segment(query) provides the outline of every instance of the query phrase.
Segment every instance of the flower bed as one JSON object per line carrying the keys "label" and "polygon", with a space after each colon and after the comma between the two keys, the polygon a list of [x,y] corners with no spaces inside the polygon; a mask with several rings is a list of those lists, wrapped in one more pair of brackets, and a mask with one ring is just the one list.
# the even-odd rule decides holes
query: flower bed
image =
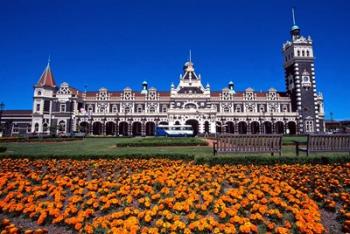
{"label": "flower bed", "polygon": [[345,231],[349,231],[350,215],[350,196],[348,192],[350,187],[350,164],[338,165],[280,165],[270,166],[218,165],[214,166],[198,165],[188,162],[155,159],[147,160],[118,159],[114,160],[52,160],[2,159],[0,163],[0,213],[32,220],[44,228],[49,225],[67,226],[74,230],[89,233],[111,231],[118,233],[162,233],[230,233],[234,232],[247,233],[261,233],[265,232],[286,233],[292,232],[307,233],[323,233],[325,229],[321,221],[320,207],[337,213]]}

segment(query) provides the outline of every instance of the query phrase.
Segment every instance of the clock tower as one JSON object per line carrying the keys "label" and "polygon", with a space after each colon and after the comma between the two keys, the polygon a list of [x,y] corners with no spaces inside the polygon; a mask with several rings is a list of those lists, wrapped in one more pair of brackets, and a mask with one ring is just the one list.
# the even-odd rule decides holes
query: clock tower
{"label": "clock tower", "polygon": [[297,112],[298,116],[297,131],[301,134],[324,132],[323,121],[323,101],[322,94],[318,95],[316,89],[316,83],[314,61],[313,43],[310,36],[306,37],[302,36],[300,32],[300,28],[296,25],[294,12],[294,8],[292,11],[293,17],[293,25],[290,32],[291,36],[291,40],[283,44],[284,65],[286,86],[287,92],[290,95],[292,103],[292,111]]}

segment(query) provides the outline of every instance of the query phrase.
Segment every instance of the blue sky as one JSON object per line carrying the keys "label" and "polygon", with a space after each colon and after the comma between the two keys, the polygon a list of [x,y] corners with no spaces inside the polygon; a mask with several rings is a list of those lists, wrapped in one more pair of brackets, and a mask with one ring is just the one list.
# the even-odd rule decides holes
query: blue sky
{"label": "blue sky", "polygon": [[214,90],[222,89],[232,79],[238,91],[250,87],[258,91],[273,87],[281,91],[285,90],[281,51],[282,43],[290,38],[289,31],[292,24],[291,7],[296,6],[297,23],[301,28],[303,35],[311,35],[314,41],[316,77],[318,88],[324,95],[327,117],[331,111],[336,119],[350,119],[350,106],[348,90],[349,80],[350,31],[348,25],[350,21],[350,1],[344,0],[321,1],[285,0],[254,0],[178,1],[150,0],[111,1],[101,0],[97,1],[55,0],[46,1],[32,0],[0,0],[0,100],[6,104],[6,109],[30,109],[32,105],[33,86],[39,78],[47,62],[47,57],[51,54],[51,66],[57,83],[67,82],[74,87],[83,90],[86,84],[88,90],[96,90],[102,86],[112,90],[120,90],[127,86],[139,91],[143,80],[160,90],[169,90],[171,82],[177,84],[179,75],[191,49],[196,72],[202,74],[203,84],[209,83]]}

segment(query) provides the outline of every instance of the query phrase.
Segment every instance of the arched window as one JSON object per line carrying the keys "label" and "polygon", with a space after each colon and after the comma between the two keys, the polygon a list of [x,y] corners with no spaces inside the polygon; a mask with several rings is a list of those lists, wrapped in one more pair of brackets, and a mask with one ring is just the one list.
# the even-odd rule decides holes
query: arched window
{"label": "arched window", "polygon": [[155,107],[150,107],[149,110],[150,113],[155,113]]}
{"label": "arched window", "polygon": [[39,130],[39,125],[40,124],[36,123],[34,129],[35,132],[38,132]]}
{"label": "arched window", "polygon": [[229,108],[228,107],[224,107],[224,112],[227,113],[229,112]]}
{"label": "arched window", "polygon": [[309,50],[306,51],[307,57],[311,56],[310,55],[310,54]]}
{"label": "arched window", "polygon": [[60,131],[65,131],[65,123],[63,120],[59,122],[58,129]]}
{"label": "arched window", "polygon": [[297,51],[297,56],[300,57],[300,50]]}
{"label": "arched window", "polygon": [[43,132],[47,132],[48,130],[48,125],[49,124],[45,123],[43,125]]}
{"label": "arched window", "polygon": [[305,51],[303,49],[302,54],[303,58],[305,55]]}

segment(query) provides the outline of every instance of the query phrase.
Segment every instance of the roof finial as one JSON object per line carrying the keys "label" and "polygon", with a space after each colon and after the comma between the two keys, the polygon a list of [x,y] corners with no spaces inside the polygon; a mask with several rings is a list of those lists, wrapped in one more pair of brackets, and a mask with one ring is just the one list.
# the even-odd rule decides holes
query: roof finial
{"label": "roof finial", "polygon": [[48,67],[50,65],[51,59],[51,55],[49,53],[48,60]]}
{"label": "roof finial", "polygon": [[191,50],[189,50],[189,62],[192,62]]}
{"label": "roof finial", "polygon": [[296,25],[295,14],[295,10],[293,6],[292,8],[292,15],[293,21],[293,25]]}

